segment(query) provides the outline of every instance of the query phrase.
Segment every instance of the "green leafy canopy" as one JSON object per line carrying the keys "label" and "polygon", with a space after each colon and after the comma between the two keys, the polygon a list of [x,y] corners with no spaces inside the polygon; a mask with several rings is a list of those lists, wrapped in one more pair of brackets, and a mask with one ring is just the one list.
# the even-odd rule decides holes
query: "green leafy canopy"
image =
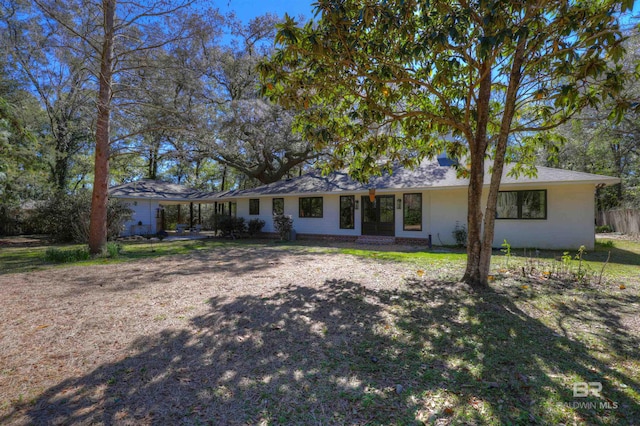
{"label": "green leafy canopy", "polygon": [[[333,166],[343,167],[348,164],[351,175],[363,181],[395,163],[415,166],[423,157],[432,157],[445,150],[453,158],[464,159],[458,173],[469,177],[467,221],[467,269],[462,280],[474,286],[487,286],[494,232],[497,197],[505,161],[517,160],[516,172],[535,173],[535,167],[524,167],[533,157],[528,146],[534,142],[545,142],[536,133],[554,128],[587,106],[594,106],[621,90],[625,80],[621,67],[616,64],[624,54],[618,14],[632,6],[627,1],[595,0],[560,1],[544,0],[453,0],[391,0],[383,1],[353,0],[320,0],[316,5],[318,20],[301,27],[288,16],[276,35],[276,41],[281,47],[270,61],[260,66],[265,92],[283,104],[304,110],[297,119],[297,128],[320,148],[328,148],[334,155]],[[482,213],[486,157],[492,158],[491,177],[485,209]],[[524,147],[517,152],[509,147],[517,134]]]}
{"label": "green leafy canopy", "polygon": [[[586,106],[595,106],[624,86],[624,75],[616,64],[624,54],[618,16],[633,6],[633,1],[511,1],[321,0],[316,3],[317,20],[302,26],[288,16],[279,27],[276,39],[279,48],[270,61],[260,64],[264,92],[284,105],[303,110],[297,120],[297,130],[320,147],[332,147],[335,167],[349,164],[353,176],[363,179],[380,171],[381,159],[410,165],[444,151],[455,157],[462,157],[477,146],[484,155],[491,156],[502,131],[505,138],[520,133],[525,141],[541,141],[533,133],[555,127]],[[512,121],[504,123],[505,109],[509,107],[508,90],[511,83],[515,88]],[[481,82],[485,77],[491,80],[488,93],[481,93]],[[514,75],[514,62],[519,54],[523,63]],[[485,102],[488,109],[487,120],[483,118]]]}

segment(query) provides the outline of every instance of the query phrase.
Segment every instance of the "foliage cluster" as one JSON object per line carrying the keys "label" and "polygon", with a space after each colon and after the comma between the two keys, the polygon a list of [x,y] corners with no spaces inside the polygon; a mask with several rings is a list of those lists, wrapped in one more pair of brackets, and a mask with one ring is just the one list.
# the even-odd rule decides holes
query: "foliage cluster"
{"label": "foliage cluster", "polygon": [[247,231],[247,225],[243,217],[236,217],[225,214],[215,215],[214,231],[220,231],[223,236],[229,236],[235,238],[240,236]]}
{"label": "foliage cluster", "polygon": [[247,230],[250,236],[254,236],[260,233],[265,225],[265,221],[261,220],[262,219],[254,218],[256,219],[251,219],[248,223],[248,225]]}
{"label": "foliage cluster", "polygon": [[225,214],[219,214],[212,214],[209,220],[209,224],[214,232],[220,232],[222,236],[237,238],[248,232],[249,236],[253,236],[260,233],[265,224],[264,221],[256,218],[251,220],[247,223],[243,217],[236,217]]}
{"label": "foliage cluster", "polygon": [[468,235],[467,230],[464,224],[461,225],[457,220],[456,224],[452,233],[457,246],[460,247],[464,247],[467,245],[467,241]]}
{"label": "foliage cluster", "polygon": [[[53,263],[74,263],[88,260],[92,257],[86,247],[69,249],[50,247],[46,250],[44,257],[45,261]],[[123,251],[123,247],[120,243],[110,242],[106,246],[106,250],[104,254],[106,258],[116,259],[120,257]]]}
{"label": "foliage cluster", "polygon": [[273,218],[274,228],[278,234],[281,240],[287,240],[290,238],[291,232],[293,228],[293,218],[289,215],[274,215]]}
{"label": "foliage cluster", "polygon": [[596,233],[609,233],[614,232],[614,229],[609,225],[603,225],[601,226],[596,226]]}
{"label": "foliage cluster", "polygon": [[45,260],[49,262],[58,263],[71,263],[90,259],[90,254],[86,248],[68,249],[62,249],[51,247],[46,250],[45,255]]}
{"label": "foliage cluster", "polygon": [[[88,239],[89,219],[91,203],[90,192],[82,191],[75,194],[69,194],[59,193],[44,202],[32,219],[34,228],[45,234],[49,234],[55,242],[67,242],[86,243]],[[125,203],[116,199],[111,199],[108,206],[107,217],[107,240],[113,240],[119,236],[125,222],[131,218],[132,211]]]}

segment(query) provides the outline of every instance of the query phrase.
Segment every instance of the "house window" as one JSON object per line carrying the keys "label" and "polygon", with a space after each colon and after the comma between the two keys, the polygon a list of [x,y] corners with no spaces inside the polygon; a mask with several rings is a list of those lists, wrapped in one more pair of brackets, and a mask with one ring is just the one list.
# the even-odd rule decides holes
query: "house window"
{"label": "house window", "polygon": [[249,202],[249,215],[259,215],[260,200],[258,199],[250,199]]}
{"label": "house window", "polygon": [[229,202],[229,215],[232,217],[237,217],[237,203],[235,202]]}
{"label": "house window", "polygon": [[355,196],[340,196],[340,229],[354,229],[354,217]]}
{"label": "house window", "polygon": [[403,214],[403,229],[406,231],[422,231],[422,194],[418,193],[413,194],[403,194],[403,201],[404,207]]}
{"label": "house window", "polygon": [[283,215],[284,213],[284,198],[273,198],[272,203],[272,214],[275,215]]}
{"label": "house window", "polygon": [[496,214],[497,219],[547,219],[547,190],[533,190],[531,191],[501,191],[498,195]]}
{"label": "house window", "polygon": [[307,197],[305,198],[299,198],[299,217],[304,218],[323,218],[323,197]]}

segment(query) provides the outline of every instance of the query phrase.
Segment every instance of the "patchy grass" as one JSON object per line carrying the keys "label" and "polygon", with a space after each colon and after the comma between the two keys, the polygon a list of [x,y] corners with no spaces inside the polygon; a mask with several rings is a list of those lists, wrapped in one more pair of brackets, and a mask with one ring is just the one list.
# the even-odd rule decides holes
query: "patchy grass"
{"label": "patchy grass", "polygon": [[[6,246],[0,248],[0,274],[27,272],[55,267],[61,262],[60,257],[64,259],[65,266],[76,265],[90,266],[117,263],[175,255],[184,255],[205,250],[217,249],[223,246],[234,247],[238,243],[216,240],[181,240],[177,241],[139,241],[119,243],[119,251],[115,256],[112,248],[106,256],[85,260],[67,254],[87,249],[84,245],[71,244],[63,245],[33,245],[25,247],[16,247]],[[245,242],[241,244],[249,245],[260,244],[255,242]]]}
{"label": "patchy grass", "polygon": [[[466,263],[466,254],[463,249],[458,249],[435,247],[432,251],[420,250],[410,247],[403,247],[401,252],[396,246],[380,246],[372,248],[350,244],[324,244],[312,241],[285,242],[269,240],[238,240],[234,241],[222,240],[181,240],[177,241],[140,241],[119,243],[122,249],[117,256],[105,257],[88,260],[80,260],[69,263],[84,265],[110,264],[173,255],[185,255],[191,253],[218,249],[222,247],[277,247],[283,250],[296,250],[308,252],[340,253],[375,260],[408,263],[422,269],[437,270],[440,277],[450,276]],[[623,281],[627,279],[637,279],[640,262],[640,242],[625,240],[599,239],[594,250],[586,252],[583,259],[583,269],[593,275],[599,275],[605,262],[610,258],[604,270],[604,277],[610,280]],[[55,262],[47,261],[46,250],[51,247],[61,251],[82,250],[82,245],[38,245],[26,247],[0,247],[0,274],[34,271],[55,266]],[[558,263],[565,252],[572,258],[571,267],[577,268],[575,257],[577,250],[549,250],[513,249],[511,258],[507,259],[501,251],[496,250],[492,261],[494,270],[501,271],[509,261],[511,269],[520,268],[524,265],[535,263],[540,270],[558,268]]]}
{"label": "patchy grass", "polygon": [[496,252],[492,260],[492,264],[495,270],[512,269],[517,269],[521,270],[523,266],[528,267],[534,267],[538,273],[567,269],[577,272],[579,268],[582,272],[594,277],[596,281],[602,272],[604,281],[610,281],[621,282],[640,279],[640,241],[604,239],[598,239],[594,250],[586,250],[582,257],[582,266],[577,258],[579,254],[579,248],[563,250],[542,250],[538,251],[530,249],[512,249],[512,256],[508,257],[502,252]]}
{"label": "patchy grass", "polygon": [[[474,292],[432,267],[439,262],[459,275],[465,256],[459,253],[389,252],[381,250],[326,249],[284,244],[185,242],[164,247],[163,262],[148,262],[152,252],[141,247],[128,247],[140,260],[92,268],[78,267],[0,277],[0,291],[5,295],[0,320],[5,325],[1,339],[0,423],[15,424],[63,423],[92,424],[441,424],[635,424],[640,416],[640,304],[638,279],[627,281],[627,289],[523,278],[516,273],[499,275],[486,291]],[[574,397],[574,385],[585,382],[602,384],[601,396]],[[620,250],[634,252],[635,244]]]}

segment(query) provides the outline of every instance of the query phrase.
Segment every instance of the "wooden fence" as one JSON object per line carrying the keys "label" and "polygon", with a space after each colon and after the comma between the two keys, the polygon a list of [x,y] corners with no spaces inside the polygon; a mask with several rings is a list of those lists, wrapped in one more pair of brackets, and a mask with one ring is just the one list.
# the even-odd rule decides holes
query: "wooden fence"
{"label": "wooden fence", "polygon": [[608,225],[612,227],[614,231],[631,235],[640,235],[640,209],[620,209],[618,210],[601,211],[597,213],[596,224],[599,226]]}

